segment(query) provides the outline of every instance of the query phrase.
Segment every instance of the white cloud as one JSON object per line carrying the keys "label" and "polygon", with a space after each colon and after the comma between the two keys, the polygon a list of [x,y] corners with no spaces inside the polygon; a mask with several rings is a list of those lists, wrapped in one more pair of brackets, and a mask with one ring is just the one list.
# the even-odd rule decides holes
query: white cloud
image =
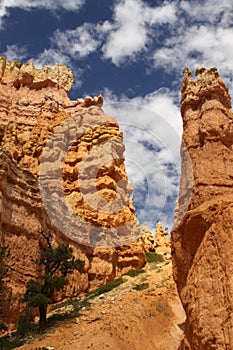
{"label": "white cloud", "polygon": [[63,55],[69,56],[73,59],[82,59],[102,47],[104,58],[112,60],[113,64],[118,65],[130,56],[132,60],[136,57],[137,53],[146,48],[147,43],[151,41],[152,27],[157,24],[172,23],[175,19],[175,6],[171,4],[167,4],[161,7],[151,8],[147,4],[140,0],[123,0],[115,5],[113,13],[113,20],[106,21],[98,23],[86,23],[73,29],[63,31],[57,30],[53,35],[51,39],[51,49],[58,51]]}
{"label": "white cloud", "polygon": [[8,10],[12,8],[20,8],[26,10],[30,10],[35,8],[39,8],[43,9],[52,10],[64,9],[65,10],[76,11],[80,9],[83,5],[85,1],[86,0],[65,0],[67,1],[60,0],[56,0],[52,1],[48,0],[1,0],[0,7],[0,16],[2,17],[8,14]]}
{"label": "white cloud", "polygon": [[52,66],[55,64],[62,64],[69,65],[70,61],[70,59],[69,57],[58,50],[54,49],[46,49],[35,58],[31,58],[30,61],[33,61],[36,67],[41,68],[43,68],[44,65]]}
{"label": "white cloud", "polygon": [[163,68],[170,72],[172,71],[181,72],[184,66],[188,66],[192,69],[202,66],[211,67],[217,66],[223,79],[232,77],[233,71],[233,44],[232,40],[233,34],[233,27],[223,28],[220,26],[194,25],[189,28],[184,27],[182,33],[166,40],[163,47],[155,51],[154,56],[154,64],[155,68]]}
{"label": "white cloud", "polygon": [[72,11],[77,11],[84,5],[85,1],[86,0],[30,0],[1,0],[0,3],[0,28],[2,27],[5,17],[9,14],[9,10],[13,8],[19,8],[25,10],[39,9],[43,9],[53,11],[61,10]]}
{"label": "white cloud", "polygon": [[128,58],[134,61],[138,53],[145,49],[150,39],[150,35],[152,34],[152,26],[156,24],[172,23],[175,19],[175,8],[174,4],[166,4],[161,7],[153,8],[149,7],[146,3],[140,0],[122,0],[114,7],[114,20],[112,23],[112,29],[109,33],[107,40],[103,48],[104,57],[112,60],[113,63],[118,66]]}
{"label": "white cloud", "polygon": [[231,24],[233,15],[232,0],[221,0],[223,1],[215,0],[206,0],[201,2],[199,1],[181,1],[180,5],[180,9],[184,11],[188,15],[192,21],[204,21],[208,23],[219,23],[220,21],[221,26],[227,26]]}
{"label": "white cloud", "polygon": [[16,45],[7,45],[6,51],[1,54],[9,61],[20,60],[21,60],[25,58],[27,54],[26,48],[24,47],[19,47]]}
{"label": "white cloud", "polygon": [[53,11],[61,10],[70,11],[77,11],[84,5],[85,1],[86,0],[65,0],[67,1],[59,0],[1,0],[0,3],[0,30],[4,24],[5,17],[9,15],[9,10],[13,8],[18,8],[29,11],[29,10],[36,9],[43,9]]}
{"label": "white cloud", "polygon": [[87,56],[92,52],[96,50],[100,44],[100,39],[97,34],[99,27],[89,23],[84,23],[83,25],[73,30],[69,30],[63,31],[57,30],[54,34],[51,40],[52,42],[60,51],[65,53],[75,59],[83,58]]}
{"label": "white cloud", "polygon": [[178,193],[178,188],[177,184],[179,175],[179,156],[181,125],[181,119],[178,107],[175,103],[176,97],[169,89],[164,90],[159,90],[147,95],[143,98],[139,97],[130,100],[124,96],[120,97],[115,96],[110,90],[105,90],[104,97],[104,111],[108,114],[115,116],[120,124],[120,128],[124,134],[124,143],[126,147],[125,155],[127,172],[130,180],[134,185],[134,189],[135,203],[138,209],[137,215],[141,223],[147,222],[148,225],[153,231],[158,220],[160,220],[171,228],[173,221],[173,210]]}

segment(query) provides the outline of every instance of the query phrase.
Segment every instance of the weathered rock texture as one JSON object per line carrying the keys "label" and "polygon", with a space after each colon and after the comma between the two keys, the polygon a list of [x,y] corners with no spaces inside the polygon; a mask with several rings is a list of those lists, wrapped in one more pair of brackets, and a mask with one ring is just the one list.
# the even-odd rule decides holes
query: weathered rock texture
{"label": "weathered rock texture", "polygon": [[150,230],[145,223],[142,227],[141,225],[141,240],[142,238],[144,248],[146,252],[155,252],[156,246],[155,238]]}
{"label": "weathered rock texture", "polygon": [[170,259],[171,257],[171,244],[170,239],[168,235],[168,230],[166,229],[164,230],[162,226],[161,222],[158,222],[156,229],[155,235],[156,251],[159,254],[163,255],[166,259]]}
{"label": "weathered rock texture", "polygon": [[162,226],[161,222],[158,222],[155,232],[155,236],[154,236],[146,225],[141,226],[141,237],[145,251],[150,252],[155,252],[164,256],[165,259],[170,259],[171,257],[171,243],[170,238],[166,229],[164,230]]}
{"label": "weathered rock texture", "polygon": [[[66,66],[58,65],[51,68],[37,69],[30,63],[7,62],[4,58],[0,58],[0,221],[0,232],[1,244],[9,244],[15,263],[11,276],[10,288],[13,300],[19,300],[24,291],[25,283],[36,274],[30,257],[38,256],[43,243],[36,232],[41,229],[54,233],[56,243],[65,242],[72,245],[76,256],[85,261],[85,271],[81,275],[77,272],[71,278],[71,284],[65,292],[66,296],[74,292],[78,294],[108,281],[128,269],[142,267],[145,262],[145,256],[141,241],[136,239],[140,234],[140,229],[134,214],[134,208],[129,196],[133,187],[128,183],[124,163],[124,148],[118,124],[115,119],[104,114],[101,108],[103,101],[101,96],[71,101],[67,95],[73,83],[73,74]],[[46,191],[46,186],[50,187],[48,194],[59,203],[56,190],[57,181],[60,185],[60,190],[67,208],[83,220],[77,238],[68,232],[72,222],[57,229],[53,217],[47,215],[43,204],[48,205],[50,197],[42,201],[40,189]],[[16,301],[13,305],[13,310],[9,316],[9,321],[17,321],[19,305]],[[64,213],[55,202],[54,212],[61,220]],[[60,173],[53,173],[59,160],[61,165]],[[47,142],[52,134],[56,136],[52,141],[52,150]],[[106,162],[100,160],[102,153],[107,154]],[[78,176],[82,169],[81,186]],[[40,161],[45,165],[40,173]],[[75,135],[70,131],[75,129]],[[108,237],[104,236],[107,231]]]}
{"label": "weathered rock texture", "polygon": [[230,98],[227,88],[220,78],[216,68],[209,69],[201,68],[196,71],[196,79],[192,79],[191,71],[185,68],[182,89],[181,109],[184,129],[183,135],[182,156],[182,170],[180,192],[176,216],[176,224],[172,234],[172,248],[174,276],[187,317],[184,342],[181,348],[194,350],[221,349],[233,349],[233,243],[233,123]]}

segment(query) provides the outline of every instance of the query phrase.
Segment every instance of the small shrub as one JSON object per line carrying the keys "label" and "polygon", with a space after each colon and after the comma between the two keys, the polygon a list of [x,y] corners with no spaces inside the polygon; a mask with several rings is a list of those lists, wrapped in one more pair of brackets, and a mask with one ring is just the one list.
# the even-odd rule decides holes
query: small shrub
{"label": "small shrub", "polygon": [[87,297],[92,298],[93,298],[100,295],[108,292],[117,287],[121,284],[125,282],[123,278],[121,277],[119,278],[118,278],[105,284],[106,285],[101,286],[95,290],[90,292],[86,294]]}
{"label": "small shrub", "polygon": [[163,262],[164,260],[163,256],[162,255],[155,252],[145,252],[147,262],[150,263],[154,263]]}
{"label": "small shrub", "polygon": [[131,270],[123,274],[122,276],[126,276],[135,277],[143,273],[145,273],[145,270],[143,269],[131,269]]}
{"label": "small shrub", "polygon": [[17,336],[22,338],[27,334],[36,330],[37,326],[33,323],[33,318],[32,318],[30,310],[26,309],[19,317],[17,326],[17,330],[16,332]]}
{"label": "small shrub", "polygon": [[141,291],[142,290],[149,288],[149,283],[148,282],[146,283],[138,284],[133,287],[133,290]]}

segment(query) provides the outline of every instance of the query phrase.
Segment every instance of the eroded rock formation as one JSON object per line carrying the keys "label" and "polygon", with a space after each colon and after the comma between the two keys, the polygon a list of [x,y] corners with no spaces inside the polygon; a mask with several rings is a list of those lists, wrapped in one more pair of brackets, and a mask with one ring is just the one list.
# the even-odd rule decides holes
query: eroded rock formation
{"label": "eroded rock formation", "polygon": [[230,98],[227,88],[220,78],[216,68],[208,69],[202,68],[197,70],[194,80],[190,71],[186,67],[182,87],[181,111],[183,120],[183,144],[181,148],[182,162],[182,171],[179,197],[176,215],[176,224],[172,234],[172,248],[174,276],[187,317],[184,342],[181,348],[190,350],[225,349],[233,349],[233,284],[232,280],[233,266],[233,157],[233,123]]}
{"label": "eroded rock formation", "polygon": [[161,222],[158,222],[155,232],[155,237],[146,225],[141,226],[141,237],[145,251],[150,252],[155,252],[164,256],[165,259],[170,259],[171,257],[171,244],[167,229],[164,230],[162,226]]}
{"label": "eroded rock formation", "polygon": [[158,222],[157,226],[156,227],[155,238],[156,248],[156,252],[164,256],[164,258],[169,259],[171,258],[171,245],[170,238],[168,235],[168,231],[167,229],[163,229],[161,222]]}
{"label": "eroded rock formation", "polygon": [[[73,83],[73,74],[66,66],[58,65],[51,68],[37,69],[31,63],[7,62],[4,58],[0,58],[0,208],[0,232],[1,244],[8,244],[15,261],[9,286],[14,300],[19,300],[23,293],[26,281],[35,275],[35,270],[30,257],[38,256],[42,243],[36,232],[41,229],[54,233],[56,243],[65,242],[72,245],[76,256],[85,261],[85,270],[83,274],[75,273],[71,278],[71,284],[65,292],[66,296],[74,292],[78,294],[82,291],[86,291],[110,280],[121,273],[133,267],[140,268],[146,262],[142,242],[136,238],[140,236],[140,228],[134,215],[134,208],[130,196],[133,188],[128,182],[124,164],[124,147],[122,141],[122,134],[115,119],[104,114],[101,108],[103,101],[101,96],[71,101],[67,95]],[[73,225],[72,220],[65,221],[66,214],[71,213],[80,219],[75,231],[70,229]],[[18,315],[19,305],[16,301],[8,321],[16,321]],[[49,213],[50,199],[54,205]]]}

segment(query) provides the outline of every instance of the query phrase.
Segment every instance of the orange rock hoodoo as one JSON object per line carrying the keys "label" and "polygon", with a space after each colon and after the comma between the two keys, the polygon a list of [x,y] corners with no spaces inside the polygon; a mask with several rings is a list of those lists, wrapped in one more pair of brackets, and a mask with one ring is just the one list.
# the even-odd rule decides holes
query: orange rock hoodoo
{"label": "orange rock hoodoo", "polygon": [[171,257],[171,244],[167,229],[163,230],[163,228],[161,222],[158,222],[155,232],[155,236],[153,236],[153,235],[145,223],[141,228],[141,232],[143,244],[145,251],[150,252],[156,252],[157,254],[161,254],[166,259],[170,259]]}
{"label": "orange rock hoodoo", "polygon": [[[85,271],[81,275],[77,273],[72,276],[70,286],[65,292],[66,296],[75,290],[77,294],[104,283],[130,268],[141,268],[145,262],[144,250],[140,240],[136,241],[140,234],[140,228],[135,217],[133,204],[129,196],[133,188],[128,182],[124,164],[124,147],[117,120],[104,114],[101,108],[103,101],[101,96],[92,98],[88,96],[84,99],[70,100],[67,94],[73,84],[73,73],[64,65],[57,65],[51,68],[37,69],[30,63],[8,62],[0,56],[0,231],[0,243],[9,245],[15,261],[9,287],[12,293],[13,300],[19,300],[23,293],[26,281],[36,273],[30,257],[39,255],[41,243],[37,233],[39,229],[48,230],[54,233],[56,242],[65,242],[72,245],[76,256],[85,261]],[[49,185],[51,197],[56,199],[57,192],[55,186],[58,179],[67,208],[80,217],[82,222],[80,228],[78,239],[68,232],[72,223],[63,226],[61,231],[54,226],[53,217],[46,213],[41,195]],[[54,166],[59,160],[62,166],[60,179],[54,178]],[[16,321],[19,304],[15,303],[9,321]],[[106,163],[100,160],[102,153],[107,154]],[[54,210],[56,215],[65,215],[59,209]],[[82,181],[80,186],[79,171],[83,171]],[[67,152],[64,157],[61,156],[65,148]],[[69,121],[67,130],[62,128]],[[70,136],[70,129],[77,133]],[[40,162],[45,166],[40,170]],[[42,184],[39,188],[38,178]],[[51,142],[46,142],[54,136]],[[78,139],[73,139],[75,134]]]}
{"label": "orange rock hoodoo", "polygon": [[193,81],[191,72],[186,67],[182,87],[181,109],[184,129],[181,151],[182,159],[182,171],[179,197],[176,215],[176,223],[172,233],[172,248],[174,275],[182,303],[186,312],[187,318],[185,330],[185,338],[181,348],[190,350],[225,349],[233,349],[233,285],[232,281],[233,265],[233,246],[232,242],[233,232],[233,124],[230,97],[227,88],[220,78],[216,68],[209,69],[201,68],[196,71],[196,77]]}

